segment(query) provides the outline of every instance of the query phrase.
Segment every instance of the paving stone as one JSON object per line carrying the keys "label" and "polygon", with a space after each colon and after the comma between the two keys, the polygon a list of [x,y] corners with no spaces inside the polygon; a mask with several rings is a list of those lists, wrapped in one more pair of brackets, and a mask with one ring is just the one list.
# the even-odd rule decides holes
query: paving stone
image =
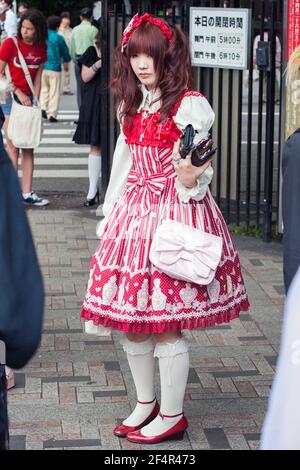
{"label": "paving stone", "polygon": [[[136,394],[125,354],[119,342],[122,333],[115,331],[110,338],[101,338],[85,335],[79,315],[87,282],[90,259],[98,244],[95,234],[96,215],[81,211],[47,211],[28,211],[45,279],[47,293],[44,328],[41,346],[32,361],[21,371],[17,372],[17,385],[8,395],[12,437],[26,449],[65,450],[110,449],[134,450],[142,447],[117,438],[112,434],[116,424],[128,416],[136,404]],[[166,442],[150,448],[154,450],[232,449],[236,450],[257,449],[278,353],[282,318],[283,286],[281,273],[282,251],[279,244],[266,245],[259,241],[245,237],[234,237],[239,248],[252,309],[230,323],[203,330],[187,331],[185,335],[190,347],[190,369],[184,407],[190,425],[182,441]],[[157,396],[160,397],[158,369],[155,378]]]}
{"label": "paving stone", "polygon": [[217,449],[221,450],[229,449],[231,448],[227,438],[223,430],[224,429],[217,428],[213,428],[215,429],[204,429],[204,432],[211,449]]}
{"label": "paving stone", "polygon": [[10,450],[25,450],[26,435],[16,435],[12,436],[11,434],[10,439]]}
{"label": "paving stone", "polygon": [[100,440],[101,439],[80,439],[76,440],[48,440],[44,442],[44,449],[52,447],[53,448],[62,448],[62,449],[67,447],[78,448],[84,448],[86,447],[97,448],[101,445]]}

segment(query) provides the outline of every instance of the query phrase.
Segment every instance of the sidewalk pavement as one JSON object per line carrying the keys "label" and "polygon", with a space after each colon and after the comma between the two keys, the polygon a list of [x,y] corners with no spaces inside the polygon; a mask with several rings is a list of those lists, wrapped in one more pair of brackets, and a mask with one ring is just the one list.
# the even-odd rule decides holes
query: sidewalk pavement
{"label": "sidewalk pavement", "polygon": [[[11,444],[12,449],[139,449],[143,447],[113,436],[112,431],[116,424],[127,417],[135,405],[135,393],[127,361],[119,340],[121,333],[115,331],[111,337],[101,338],[84,334],[79,315],[88,277],[90,259],[97,245],[95,230],[97,220],[94,211],[45,211],[36,209],[28,211],[44,276],[47,295],[43,338],[39,350],[27,367],[16,373],[16,387],[9,392],[9,405]],[[149,450],[160,449],[194,450],[199,449],[257,449],[278,352],[284,296],[282,276],[282,245],[275,243],[267,244],[249,237],[236,237],[252,309],[227,325],[185,333],[190,347],[190,371],[185,401],[185,412],[190,425],[183,441],[167,442],[154,446]],[[157,369],[157,392],[159,397],[158,376]]]}

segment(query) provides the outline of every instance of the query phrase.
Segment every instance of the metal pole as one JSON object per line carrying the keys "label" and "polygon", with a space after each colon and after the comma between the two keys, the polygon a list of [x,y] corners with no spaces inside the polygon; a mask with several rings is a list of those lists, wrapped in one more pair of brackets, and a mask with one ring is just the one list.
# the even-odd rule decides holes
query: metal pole
{"label": "metal pole", "polygon": [[[261,216],[261,186],[262,164],[262,145],[263,123],[263,100],[264,78],[264,72],[259,70],[259,84],[258,107],[258,112],[257,135],[257,156],[256,179],[256,228],[260,228]],[[265,2],[261,0],[260,5],[260,40],[263,41],[264,39],[264,29],[265,7]]]}
{"label": "metal pole", "polygon": [[[287,63],[287,56],[286,52],[287,44],[287,30],[288,26],[287,22],[288,14],[288,0],[284,0],[284,18],[283,23],[282,58],[282,70],[285,70]],[[281,97],[281,112],[280,116],[281,120],[281,127],[280,138],[281,142],[285,142],[286,138],[285,132],[286,116],[286,88],[284,78],[282,82]],[[280,176],[279,189],[279,201],[278,224],[277,229],[279,233],[283,234],[283,227],[282,204],[282,166],[281,164],[282,160],[282,156],[283,144],[281,147],[280,163],[279,172]]]}
{"label": "metal pole", "polygon": [[273,180],[273,172],[274,150],[274,118],[275,106],[274,102],[275,90],[276,68],[275,58],[276,54],[276,44],[275,21],[275,0],[270,0],[270,24],[271,28],[269,32],[269,40],[271,43],[271,64],[270,71],[267,72],[267,103],[266,126],[266,143],[265,166],[265,180],[264,203],[264,223],[263,240],[268,243],[271,239],[272,220]]}
{"label": "metal pole", "polygon": [[109,48],[109,25],[108,2],[109,1],[105,0],[102,3],[101,32],[102,40],[102,60],[101,83],[101,87],[103,92],[101,106],[101,137],[102,159],[102,191],[105,192],[107,188],[109,180],[110,164],[110,150],[109,127],[109,92],[108,88],[109,82],[109,55],[110,57]]}

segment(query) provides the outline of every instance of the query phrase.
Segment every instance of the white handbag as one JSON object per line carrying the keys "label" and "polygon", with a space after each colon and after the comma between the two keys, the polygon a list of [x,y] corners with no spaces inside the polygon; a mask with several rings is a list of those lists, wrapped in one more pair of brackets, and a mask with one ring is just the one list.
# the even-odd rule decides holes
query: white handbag
{"label": "white handbag", "polygon": [[208,285],[213,281],[216,271],[221,259],[223,241],[221,237],[208,233],[182,223],[169,219],[164,219],[156,230],[152,243],[150,251],[150,262],[161,271],[173,278],[184,281],[201,285]]}
{"label": "white handbag", "polygon": [[8,136],[16,148],[32,149],[38,147],[42,138],[42,113],[39,101],[38,100],[35,95],[33,83],[25,60],[18,46],[17,40],[13,36],[13,40],[18,50],[19,59],[21,64],[28,84],[36,102],[36,106],[24,106],[18,103],[13,98],[12,108],[9,120],[8,129]]}

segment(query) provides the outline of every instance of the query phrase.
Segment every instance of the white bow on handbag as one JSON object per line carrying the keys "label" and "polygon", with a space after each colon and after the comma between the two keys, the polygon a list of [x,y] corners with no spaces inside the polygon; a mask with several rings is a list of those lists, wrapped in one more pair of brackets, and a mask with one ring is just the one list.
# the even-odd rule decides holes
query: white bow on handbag
{"label": "white bow on handbag", "polygon": [[211,283],[215,276],[216,271],[221,259],[223,241],[221,237],[208,233],[182,223],[169,219],[165,219],[158,227],[154,236],[150,251],[150,261],[161,271],[173,278],[201,285],[207,285]]}

